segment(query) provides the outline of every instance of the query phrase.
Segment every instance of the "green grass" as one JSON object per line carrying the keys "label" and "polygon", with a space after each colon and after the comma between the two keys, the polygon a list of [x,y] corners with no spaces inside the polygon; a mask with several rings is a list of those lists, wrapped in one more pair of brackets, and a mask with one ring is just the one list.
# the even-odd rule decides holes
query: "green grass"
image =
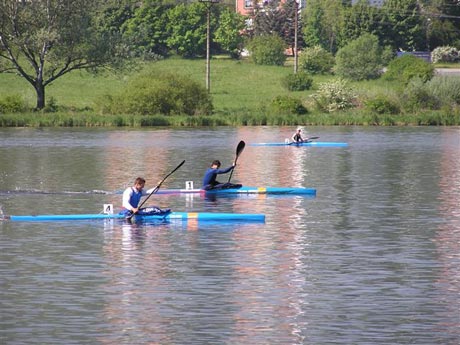
{"label": "green grass", "polygon": [[[339,125],[388,125],[431,124],[460,125],[460,116],[457,111],[451,114],[432,111],[428,113],[408,116],[398,115],[393,116],[385,115],[366,114],[360,109],[334,114],[323,114],[311,109],[308,115],[265,114],[263,108],[276,96],[288,95],[304,100],[317,89],[320,83],[331,80],[333,76],[313,76],[313,90],[298,92],[291,92],[282,87],[281,82],[282,78],[293,72],[292,61],[288,61],[285,66],[264,66],[256,65],[246,60],[237,61],[222,57],[214,57],[211,61],[211,91],[215,112],[212,116],[189,117],[183,116],[164,117],[160,116],[138,116],[127,114],[117,116],[100,114],[97,109],[104,95],[114,95],[122,91],[128,80],[144,69],[160,70],[184,74],[205,86],[206,63],[204,59],[188,60],[173,58],[138,66],[137,70],[120,72],[116,74],[107,72],[94,75],[84,71],[75,71],[58,79],[46,88],[46,97],[48,104],[52,98],[59,107],[58,113],[33,113],[0,115],[0,126],[144,126],[157,125],[180,126],[221,125],[294,125],[298,124]],[[21,77],[9,74],[0,74],[0,99],[7,95],[20,95],[32,110],[36,102],[34,88]],[[396,95],[400,92],[395,84],[379,80],[350,83],[360,96],[370,96],[379,94]]]}

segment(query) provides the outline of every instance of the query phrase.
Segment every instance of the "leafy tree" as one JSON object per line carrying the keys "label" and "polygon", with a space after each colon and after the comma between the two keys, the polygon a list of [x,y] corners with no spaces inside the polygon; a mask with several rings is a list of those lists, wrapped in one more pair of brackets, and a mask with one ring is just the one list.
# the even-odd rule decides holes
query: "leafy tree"
{"label": "leafy tree", "polygon": [[251,58],[254,63],[260,65],[283,65],[286,59],[286,55],[284,53],[285,47],[285,43],[280,37],[275,34],[271,35],[256,36],[251,39],[247,46],[248,49],[251,54]]}
{"label": "leafy tree", "polygon": [[215,32],[215,36],[214,41],[220,44],[221,48],[228,52],[232,57],[237,58],[240,56],[240,53],[243,48],[244,38],[241,33],[245,27],[245,17],[226,8],[220,13],[219,25]]}
{"label": "leafy tree", "polygon": [[37,99],[36,108],[41,109],[45,107],[45,87],[60,77],[74,70],[98,68],[109,64],[118,55],[115,50],[117,41],[112,35],[100,35],[96,34],[95,22],[90,14],[95,13],[100,9],[101,2],[94,0],[48,0],[22,1],[0,0],[0,72],[16,73],[23,78],[35,88]]}
{"label": "leafy tree", "polygon": [[343,25],[343,17],[344,7],[341,0],[308,0],[306,8],[301,15],[304,19],[304,38],[307,46],[312,46],[319,45],[333,53],[337,51],[339,44],[340,33]]}
{"label": "leafy tree", "polygon": [[344,78],[355,80],[361,80],[374,79],[380,76],[381,71],[383,67],[382,58],[382,50],[379,45],[377,36],[369,34],[364,34],[338,51],[336,57],[336,65],[335,70],[336,74]]}
{"label": "leafy tree", "polygon": [[[167,30],[169,34],[166,40],[168,47],[176,52],[178,55],[189,58],[204,54],[206,49],[205,45],[206,41],[206,8],[200,3],[193,3],[189,5],[181,4],[172,8],[167,12],[168,22]],[[215,32],[217,16],[211,14],[210,19],[210,33]],[[215,6],[211,6],[210,11],[217,11]]]}
{"label": "leafy tree", "polygon": [[298,12],[298,5],[297,0],[287,0],[282,7],[284,14],[285,19],[282,28],[281,36],[290,47],[292,52],[294,52],[295,46],[295,37],[296,25],[297,27],[297,46],[299,50],[303,46],[302,31],[302,20],[301,16]]}
{"label": "leafy tree", "polygon": [[342,28],[341,39],[341,46],[344,46],[364,34],[367,33],[373,34],[378,36],[380,33],[380,21],[379,19],[380,13],[377,7],[369,4],[367,0],[360,0],[359,2],[352,6],[345,8],[344,15],[344,24]]}
{"label": "leafy tree", "polygon": [[418,0],[386,0],[381,8],[382,14],[382,25],[383,41],[384,45],[389,45],[396,50],[411,51],[424,50],[426,46],[426,38],[424,20],[421,14],[418,4]]}
{"label": "leafy tree", "polygon": [[167,15],[167,11],[171,6],[164,5],[155,0],[147,0],[142,3],[134,12],[133,16],[124,22],[122,26],[123,36],[125,42],[130,47],[131,55],[143,57],[147,59],[154,58],[157,56],[166,56],[168,53],[168,48],[166,43],[167,37],[166,27],[168,22]]}

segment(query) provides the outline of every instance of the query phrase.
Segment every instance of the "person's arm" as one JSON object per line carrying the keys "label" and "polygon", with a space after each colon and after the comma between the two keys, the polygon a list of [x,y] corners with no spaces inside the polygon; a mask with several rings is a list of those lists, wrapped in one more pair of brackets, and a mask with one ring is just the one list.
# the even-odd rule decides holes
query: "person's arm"
{"label": "person's arm", "polygon": [[224,169],[218,169],[216,170],[216,174],[224,174],[229,172],[234,169],[235,165],[233,165],[229,167]]}
{"label": "person's arm", "polygon": [[132,194],[132,190],[131,188],[127,188],[123,193],[122,204],[123,207],[128,210],[133,212],[135,209],[130,203],[130,199]]}

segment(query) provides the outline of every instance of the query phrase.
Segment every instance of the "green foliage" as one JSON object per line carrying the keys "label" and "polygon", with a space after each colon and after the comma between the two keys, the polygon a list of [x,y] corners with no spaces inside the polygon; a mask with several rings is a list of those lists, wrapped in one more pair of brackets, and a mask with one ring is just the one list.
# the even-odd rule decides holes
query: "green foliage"
{"label": "green foliage", "polygon": [[257,36],[250,40],[248,44],[247,43],[247,48],[250,53],[251,59],[255,64],[260,65],[275,65],[282,66],[286,59],[286,55],[284,54],[285,48],[285,43],[279,36],[275,35],[268,35],[266,36]]}
{"label": "green foliage", "polygon": [[343,79],[338,79],[332,82],[324,83],[320,84],[319,89],[316,93],[312,95],[312,99],[313,99],[317,108],[323,111],[332,112],[353,108],[357,98],[355,92],[349,85],[347,81]]}
{"label": "green foliage", "polygon": [[144,1],[139,7],[135,9],[133,15],[122,23],[121,27],[123,34],[123,41],[129,48],[130,55],[136,57],[141,57],[147,60],[154,60],[161,56],[166,56],[168,53],[168,48],[166,42],[168,35],[167,27],[168,23],[167,14],[168,7],[153,1]]}
{"label": "green foliage", "polygon": [[426,49],[426,26],[424,22],[425,19],[421,12],[423,7],[419,5],[419,0],[385,0],[380,10],[381,18],[381,29],[378,31],[382,33],[381,41],[385,45],[389,45],[395,50],[401,49],[405,51],[421,51]]}
{"label": "green foliage", "polygon": [[292,73],[285,76],[282,80],[282,84],[287,90],[292,91],[300,91],[309,90],[313,83],[313,79],[305,72],[301,71],[297,73]]}
{"label": "green foliage", "polygon": [[26,110],[26,106],[22,98],[18,95],[10,95],[0,98],[0,114],[11,113],[17,113],[22,112]]}
{"label": "green foliage", "polygon": [[344,47],[339,50],[336,56],[336,60],[335,73],[339,76],[353,80],[360,80],[375,79],[379,77],[383,67],[382,62],[382,48],[379,46],[378,39],[375,35],[368,34],[364,34]]}
{"label": "green foliage", "polygon": [[460,61],[460,53],[458,49],[454,47],[448,46],[441,46],[443,47],[438,47],[433,50],[431,54],[431,58],[433,63],[445,62],[449,63],[450,62],[455,62]]}
{"label": "green foliage", "polygon": [[365,109],[373,113],[380,114],[398,114],[400,111],[399,105],[392,99],[383,95],[378,95],[365,101],[364,104]]}
{"label": "green foliage", "polygon": [[[168,47],[174,51],[180,56],[188,58],[204,55],[206,49],[205,45],[206,41],[206,32],[207,28],[206,21],[206,10],[202,3],[195,2],[188,5],[184,4],[180,4],[172,8],[167,12],[168,28],[169,34],[166,40]],[[211,16],[211,32],[215,32],[216,22],[216,16]]]}
{"label": "green foliage", "polygon": [[302,13],[302,18],[304,23],[303,28],[303,34],[306,45],[312,47],[312,46],[319,45],[331,53],[335,53],[339,46],[339,37],[342,29],[344,16],[344,6],[341,1],[333,0],[308,0],[308,3],[305,9]]}
{"label": "green foliage", "polygon": [[268,110],[271,114],[288,114],[299,115],[306,114],[307,110],[299,99],[289,96],[276,96],[270,103]]}
{"label": "green foliage", "polygon": [[426,83],[422,79],[418,78],[412,78],[407,85],[401,97],[403,107],[405,111],[410,112],[417,112],[424,109],[435,109],[439,108],[439,102],[430,91],[427,87]]}
{"label": "green foliage", "polygon": [[109,96],[101,103],[106,104],[102,110],[114,114],[124,113],[145,115],[149,114],[178,115],[182,114],[191,115],[209,115],[212,111],[212,101],[206,89],[194,81],[187,77],[181,75],[170,73],[163,73],[147,72],[137,76],[128,84],[123,92],[116,97]]}
{"label": "green foliage", "polygon": [[437,98],[440,102],[442,104],[449,106],[456,104],[456,105],[460,105],[460,79],[455,76],[436,76],[426,83],[426,87],[433,96]]}
{"label": "green foliage", "polygon": [[434,74],[434,66],[422,59],[409,54],[404,54],[403,56],[396,58],[389,63],[387,70],[383,76],[384,80],[395,80],[400,82],[407,85],[412,78],[417,78],[425,82],[426,82],[432,78]]}
{"label": "green foliage", "polygon": [[335,62],[333,55],[320,46],[316,45],[313,47],[304,49],[299,57],[299,64],[300,68],[312,74],[322,74],[331,72]]}
{"label": "green foliage", "polygon": [[246,27],[245,22],[245,17],[226,8],[220,13],[219,25],[215,32],[215,36],[214,41],[220,44],[221,48],[230,54],[231,58],[239,58],[243,48],[244,40],[243,36],[241,35],[241,31]]}

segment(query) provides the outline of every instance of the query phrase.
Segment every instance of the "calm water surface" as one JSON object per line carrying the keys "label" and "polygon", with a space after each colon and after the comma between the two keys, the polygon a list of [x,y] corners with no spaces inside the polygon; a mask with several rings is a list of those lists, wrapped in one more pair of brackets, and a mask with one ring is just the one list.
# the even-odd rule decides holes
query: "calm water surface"
{"label": "calm water surface", "polygon": [[321,141],[348,142],[348,148],[282,147],[251,147],[249,143],[283,141],[296,128],[280,127],[120,130],[94,129],[0,129],[0,203],[4,214],[99,213],[106,202],[121,207],[121,191],[138,176],[146,177],[148,186],[154,186],[185,158],[186,164],[166,181],[162,188],[183,188],[188,180],[199,186],[204,171],[213,159],[220,159],[224,166],[231,165],[239,139],[247,142],[231,181],[254,186],[301,186],[317,188],[317,197],[283,196],[222,197],[212,200],[197,196],[153,196],[148,203],[181,211],[265,213],[266,223],[182,223],[129,225],[117,222],[91,221],[44,223],[16,223],[0,220],[0,344],[460,344],[460,128],[413,128],[307,127],[307,131]]}

